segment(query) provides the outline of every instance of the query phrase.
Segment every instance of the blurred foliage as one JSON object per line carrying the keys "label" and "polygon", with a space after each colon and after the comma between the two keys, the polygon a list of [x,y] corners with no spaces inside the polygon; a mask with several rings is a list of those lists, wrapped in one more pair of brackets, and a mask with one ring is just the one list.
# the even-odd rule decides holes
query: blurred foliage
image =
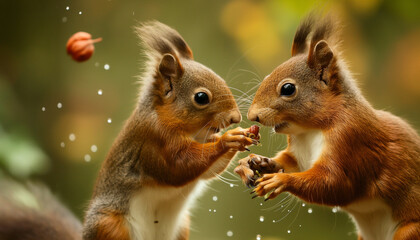
{"label": "blurred foliage", "polygon": [[[297,25],[304,15],[313,8],[338,13],[345,27],[343,33],[343,53],[367,97],[376,108],[389,110],[407,119],[418,129],[420,125],[420,114],[418,108],[420,97],[420,1],[364,0],[314,1],[294,0],[170,1],[136,0],[117,1],[113,0],[71,0],[61,1],[46,0],[42,1],[0,1],[0,26],[2,30],[0,47],[0,172],[24,179],[29,178],[44,181],[80,218],[89,199],[99,167],[118,132],[135,105],[138,89],[136,76],[141,73],[142,59],[133,28],[140,21],[157,19],[177,29],[192,48],[196,60],[208,66],[225,78],[236,96],[245,119],[247,109],[260,81],[278,65],[290,57],[290,48]],[[308,205],[287,194],[282,195],[273,201],[264,202],[260,199],[251,200],[248,191],[232,173],[233,165],[222,177],[212,182],[193,210],[191,239],[257,239],[259,234],[263,240],[296,239],[356,239],[354,226],[346,214],[323,207]],[[104,41],[96,45],[96,50],[91,60],[81,64],[73,61],[65,53],[65,45],[68,38],[76,31],[87,31],[95,37],[103,37]],[[270,129],[262,128],[262,146],[250,149],[255,153],[271,156],[286,146],[285,137],[272,134]],[[251,123],[246,120],[240,125],[247,128]],[[247,156],[241,153],[238,158]]]}

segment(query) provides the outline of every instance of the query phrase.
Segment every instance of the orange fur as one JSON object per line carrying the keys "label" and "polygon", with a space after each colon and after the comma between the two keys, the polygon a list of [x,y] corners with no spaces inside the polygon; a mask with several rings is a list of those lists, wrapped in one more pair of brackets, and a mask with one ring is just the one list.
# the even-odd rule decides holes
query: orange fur
{"label": "orange fur", "polygon": [[96,236],[95,239],[100,240],[130,240],[130,237],[129,232],[125,224],[124,216],[122,214],[109,212],[104,215],[98,223]]}

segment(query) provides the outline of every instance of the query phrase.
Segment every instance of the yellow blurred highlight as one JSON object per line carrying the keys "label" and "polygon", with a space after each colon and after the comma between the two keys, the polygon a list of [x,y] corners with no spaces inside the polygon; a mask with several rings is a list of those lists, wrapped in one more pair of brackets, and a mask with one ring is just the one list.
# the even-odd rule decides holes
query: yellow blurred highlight
{"label": "yellow blurred highlight", "polygon": [[382,2],[382,0],[349,0],[349,2],[356,11],[363,13],[370,13],[377,9],[378,7]]}
{"label": "yellow blurred highlight", "polygon": [[259,67],[263,67],[273,62],[280,54],[282,50],[281,41],[277,34],[276,28],[268,18],[262,4],[252,1],[235,0],[228,3],[222,11],[221,20],[221,24],[225,31],[235,39],[241,50],[248,59]]}

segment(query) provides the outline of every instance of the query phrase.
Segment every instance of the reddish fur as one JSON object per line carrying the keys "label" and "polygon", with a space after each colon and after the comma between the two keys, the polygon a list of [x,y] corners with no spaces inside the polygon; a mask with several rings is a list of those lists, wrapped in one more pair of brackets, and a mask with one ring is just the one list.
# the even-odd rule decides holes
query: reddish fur
{"label": "reddish fur", "polygon": [[125,224],[124,216],[122,214],[109,212],[104,215],[98,223],[97,229],[97,233],[95,239],[100,240],[130,240],[130,237],[129,232]]}

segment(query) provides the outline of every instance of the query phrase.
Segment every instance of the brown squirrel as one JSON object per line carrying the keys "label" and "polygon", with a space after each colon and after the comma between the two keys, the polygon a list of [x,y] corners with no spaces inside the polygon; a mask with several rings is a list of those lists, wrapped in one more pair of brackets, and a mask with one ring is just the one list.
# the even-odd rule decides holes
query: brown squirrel
{"label": "brown squirrel", "polygon": [[[189,239],[189,220],[188,211],[197,195],[203,188],[206,180],[212,178],[223,171],[237,152],[247,150],[246,146],[257,143],[257,140],[247,137],[247,130],[239,127],[219,135],[220,130],[241,121],[241,115],[233,96],[225,81],[208,68],[193,60],[193,56],[189,47],[176,30],[156,21],[152,21],[144,24],[135,29],[146,48],[147,67],[141,79],[143,84],[137,106],[114,143],[101,168],[84,221],[83,227],[74,216],[51,197],[43,201],[45,194],[34,194],[41,207],[35,211],[27,207],[14,205],[12,200],[0,194],[0,239],[5,240],[53,240],[79,239],[90,240],[184,240]],[[38,189],[28,189],[34,191]]]}
{"label": "brown squirrel", "polygon": [[[288,192],[310,203],[339,207],[351,215],[357,226],[360,240],[420,240],[420,138],[414,129],[401,119],[387,112],[374,109],[362,95],[341,57],[338,48],[338,23],[331,16],[320,19],[312,14],[301,23],[295,35],[292,47],[292,57],[280,65],[263,80],[248,111],[248,119],[274,128],[275,132],[288,135],[288,147],[274,157],[269,158],[252,154],[239,161],[240,165],[235,170],[242,178],[245,184],[256,185],[253,191],[257,196],[266,196],[267,200],[274,198],[283,192]],[[256,173],[265,173],[262,177],[254,182]]]}
{"label": "brown squirrel", "polygon": [[211,178],[225,169],[238,150],[242,151],[257,141],[245,136],[246,129],[238,128],[228,131],[219,137],[218,133],[220,129],[241,121],[241,115],[233,96],[225,81],[208,68],[193,60],[192,52],[178,32],[159,22],[147,22],[136,29],[140,38],[146,47],[147,68],[142,78],[143,84],[137,106],[117,138],[105,160],[100,171],[89,207],[86,214],[83,229],[83,239],[88,240],[126,240],[130,239],[145,240],[181,240],[188,239],[189,233],[188,211],[197,194],[203,187],[203,180]]}

